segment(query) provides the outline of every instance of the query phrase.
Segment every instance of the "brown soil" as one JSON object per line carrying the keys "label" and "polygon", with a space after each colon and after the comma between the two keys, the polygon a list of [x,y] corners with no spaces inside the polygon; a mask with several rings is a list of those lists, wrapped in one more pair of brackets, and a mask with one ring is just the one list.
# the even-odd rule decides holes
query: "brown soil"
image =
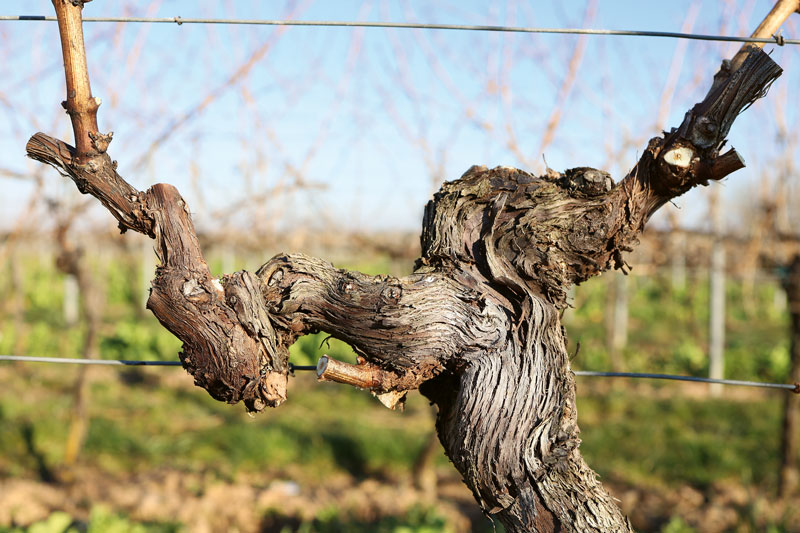
{"label": "brown soil", "polygon": [[[61,474],[62,480],[71,477],[72,481],[49,483],[28,479],[10,478],[0,480],[0,526],[25,526],[45,518],[53,511],[65,511],[80,520],[86,520],[93,505],[104,505],[139,522],[179,522],[192,532],[236,531],[246,533],[281,531],[286,525],[291,529],[335,508],[340,516],[367,523],[388,516],[402,516],[414,507],[434,505],[455,532],[492,531],[491,523],[482,516],[469,491],[455,476],[439,477],[436,499],[417,490],[407,482],[375,479],[357,480],[345,475],[329,477],[324,484],[297,482],[288,478],[241,475],[234,481],[223,481],[212,475],[168,470],[149,471],[122,477],[86,467]],[[703,493],[689,486],[669,489],[641,488],[606,481],[605,485],[620,501],[620,505],[638,531],[659,531],[674,516],[680,516],[685,522],[699,531],[711,533],[729,531],[765,531],[768,524],[781,524],[790,532],[800,532],[800,498],[778,501],[735,483],[719,483]]]}

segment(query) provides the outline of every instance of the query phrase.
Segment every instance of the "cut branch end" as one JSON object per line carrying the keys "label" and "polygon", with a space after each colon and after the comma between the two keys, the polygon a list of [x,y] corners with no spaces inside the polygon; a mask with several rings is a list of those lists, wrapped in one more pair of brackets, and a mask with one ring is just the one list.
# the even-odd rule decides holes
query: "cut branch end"
{"label": "cut branch end", "polygon": [[318,381],[331,381],[346,384],[363,389],[376,390],[387,390],[397,378],[393,373],[383,370],[370,363],[363,363],[354,365],[336,360],[324,354],[319,360],[317,366]]}
{"label": "cut branch end", "polygon": [[399,385],[400,376],[391,372],[383,370],[372,364],[361,361],[356,365],[348,364],[332,358],[324,354],[319,360],[317,366],[318,381],[327,381],[347,384],[358,388],[371,390],[378,400],[386,407],[393,410],[399,406],[402,411],[407,392],[406,390],[388,390]]}

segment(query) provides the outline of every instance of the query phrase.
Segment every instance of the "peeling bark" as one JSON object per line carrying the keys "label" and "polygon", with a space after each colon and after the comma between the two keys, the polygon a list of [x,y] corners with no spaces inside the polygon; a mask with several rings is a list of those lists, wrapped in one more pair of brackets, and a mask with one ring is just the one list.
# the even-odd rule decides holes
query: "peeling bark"
{"label": "peeling bark", "polygon": [[[106,151],[110,137],[98,133],[90,115],[83,114],[75,135],[84,130],[90,142],[76,149],[38,132],[27,146],[29,157],[54,166],[106,206],[124,230],[136,230],[155,238],[159,264],[147,306],[163,325],[183,341],[182,364],[214,398],[231,403],[243,401],[249,411],[258,411],[285,401],[289,346],[301,335],[323,330],[354,346],[360,365],[339,370],[339,380],[398,397],[415,387],[438,406],[437,429],[444,448],[485,512],[498,518],[509,531],[630,531],[630,525],[580,455],[574,382],[560,319],[569,287],[611,268],[625,269],[624,253],[631,250],[650,216],[663,204],[697,185],[721,179],[744,164],[736,152],[719,153],[734,118],[765,91],[781,70],[767,55],[757,49],[687,114],[681,126],[650,142],[638,164],[616,186],[608,173],[584,167],[537,176],[511,167],[473,167],[459,179],[445,184],[426,207],[422,232],[422,255],[413,274],[402,278],[369,275],[337,269],[325,261],[297,254],[276,256],[254,274],[244,271],[213,279],[198,244],[187,205],[172,186],[159,184],[142,193],[123,181]],[[63,0],[54,0],[59,16],[80,17],[80,9]],[[87,74],[81,94],[90,99]],[[61,41],[74,43],[78,34]]]}

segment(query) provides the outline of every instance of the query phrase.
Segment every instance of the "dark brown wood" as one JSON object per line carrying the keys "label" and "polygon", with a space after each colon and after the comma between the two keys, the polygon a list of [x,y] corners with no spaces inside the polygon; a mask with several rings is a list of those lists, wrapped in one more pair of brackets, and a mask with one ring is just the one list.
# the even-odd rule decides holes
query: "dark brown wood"
{"label": "dark brown wood", "polygon": [[[218,400],[243,403],[253,412],[285,401],[288,348],[300,335],[323,330],[351,344],[361,359],[350,378],[398,401],[406,390],[417,388],[438,406],[437,431],[447,453],[486,514],[497,517],[509,531],[630,531],[630,525],[580,455],[574,380],[560,320],[569,287],[611,268],[625,269],[624,253],[632,249],[650,216],[665,202],[710,179],[720,179],[743,164],[737,154],[718,154],[735,116],[765,91],[781,69],[759,49],[687,114],[681,126],[650,142],[638,164],[617,186],[606,172],[584,167],[537,176],[511,167],[472,167],[458,180],[444,184],[424,210],[421,256],[412,275],[398,278],[340,270],[325,261],[297,254],[276,256],[253,274],[243,270],[214,280],[204,260],[186,204],[173,186],[159,184],[142,193],[122,179],[105,151],[109,137],[89,134],[92,150],[76,149],[38,133],[28,143],[28,156],[54,166],[108,208],[122,227],[155,237],[159,265],[147,305],[164,326],[184,342],[181,360],[196,382]],[[73,60],[65,69],[83,67]],[[65,25],[61,32],[75,31],[74,26]],[[81,94],[89,94],[87,77]]]}
{"label": "dark brown wood", "polygon": [[[414,275],[399,280],[340,271],[321,261],[297,255],[277,257],[258,271],[270,314],[285,321],[283,327],[293,331],[324,330],[352,344],[362,358],[388,369],[403,371],[412,368],[435,369],[418,388],[439,407],[437,429],[444,448],[487,514],[496,515],[509,531],[626,531],[630,527],[580,455],[574,385],[559,315],[566,305],[566,289],[610,268],[625,268],[623,254],[632,248],[650,215],[668,200],[703,182],[715,162],[731,118],[757,97],[781,70],[760,50],[721,89],[695,107],[681,127],[662,138],[654,139],[633,171],[615,187],[608,173],[584,167],[538,177],[517,169],[473,167],[458,180],[444,184],[425,209],[421,256]],[[676,148],[692,154],[680,161],[666,157]],[[725,124],[710,135],[708,124]]]}
{"label": "dark brown wood", "polygon": [[27,142],[26,151],[29,157],[52,166],[71,178],[80,192],[97,198],[119,222],[120,231],[132,230],[154,237],[153,221],[145,212],[145,205],[141,193],[118,175],[116,171],[117,164],[106,154],[94,154],[83,164],[79,159],[75,148],[63,142],[38,132]]}
{"label": "dark brown wood", "polygon": [[288,345],[276,346],[274,332],[260,299],[257,279],[249,272],[237,272],[219,280],[212,277],[200,250],[187,205],[173,186],[158,183],[144,194],[146,212],[154,221],[157,257],[160,261],[147,306],[164,326],[184,342],[181,361],[194,377],[197,385],[203,387],[216,399],[230,403],[244,402],[248,409],[258,411],[267,406],[277,406],[285,400],[288,369]]}

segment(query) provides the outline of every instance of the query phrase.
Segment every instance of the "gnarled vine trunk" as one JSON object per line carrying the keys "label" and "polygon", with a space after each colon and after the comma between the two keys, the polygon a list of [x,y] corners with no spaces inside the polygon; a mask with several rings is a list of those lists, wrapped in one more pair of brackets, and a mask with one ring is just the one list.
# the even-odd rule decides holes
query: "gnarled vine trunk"
{"label": "gnarled vine trunk", "polygon": [[67,78],[67,109],[75,125],[77,149],[38,132],[27,145],[28,156],[56,167],[73,179],[80,190],[98,198],[119,221],[119,226],[155,237],[159,264],[148,306],[163,324],[185,343],[180,358],[197,383],[220,401],[242,402],[253,412],[285,401],[289,346],[301,335],[323,330],[353,345],[360,362],[341,373],[341,381],[371,389],[392,406],[408,391],[417,388],[439,407],[437,429],[445,450],[486,513],[496,516],[510,531],[629,531],[631,527],[580,455],[574,383],[560,320],[568,287],[614,267],[625,270],[623,253],[631,249],[651,214],[666,202],[698,184],[722,178],[744,165],[736,152],[718,153],[736,115],[766,91],[781,69],[761,50],[752,50],[740,68],[723,72],[706,98],[689,112],[680,127],[651,141],[636,167],[617,185],[603,172],[585,167],[535,176],[518,169],[473,167],[459,179],[445,184],[426,208],[422,236],[422,253],[413,275],[398,278],[338,270],[327,262],[297,254],[276,256],[254,274],[244,271],[213,279],[202,256],[186,204],[173,187],[159,184],[142,193],[123,181],[106,151],[111,138],[96,131],[97,100],[92,97],[85,68],[79,1],[53,0],[59,18]]}

